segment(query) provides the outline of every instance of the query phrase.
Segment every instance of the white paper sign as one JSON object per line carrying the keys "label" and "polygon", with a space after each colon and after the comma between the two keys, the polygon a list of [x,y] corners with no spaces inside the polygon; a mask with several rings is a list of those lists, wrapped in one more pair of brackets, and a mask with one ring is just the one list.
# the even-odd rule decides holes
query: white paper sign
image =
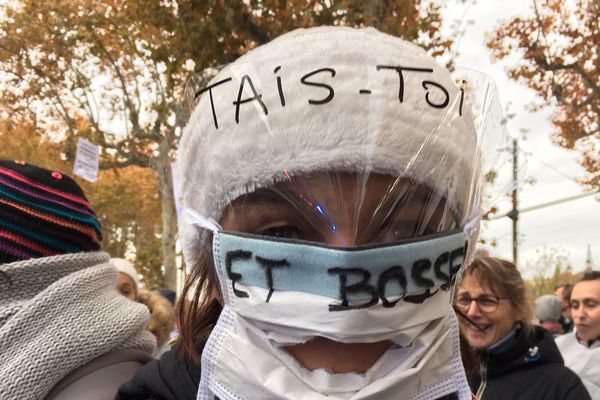
{"label": "white paper sign", "polygon": [[99,147],[96,145],[83,138],[79,138],[77,145],[77,149],[73,173],[93,183],[97,182],[99,167]]}

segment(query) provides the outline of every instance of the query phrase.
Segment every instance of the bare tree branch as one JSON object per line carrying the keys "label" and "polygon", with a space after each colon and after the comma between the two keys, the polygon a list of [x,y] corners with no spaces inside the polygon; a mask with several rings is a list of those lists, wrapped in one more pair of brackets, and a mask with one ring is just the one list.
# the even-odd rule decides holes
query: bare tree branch
{"label": "bare tree branch", "polygon": [[93,28],[88,26],[89,31],[93,37],[95,43],[104,53],[107,59],[113,68],[123,92],[124,100],[124,104],[126,111],[127,118],[132,124],[132,133],[134,137],[142,131],[139,125],[139,115],[135,106],[131,100],[125,79],[118,65],[102,41],[98,37],[94,31]]}

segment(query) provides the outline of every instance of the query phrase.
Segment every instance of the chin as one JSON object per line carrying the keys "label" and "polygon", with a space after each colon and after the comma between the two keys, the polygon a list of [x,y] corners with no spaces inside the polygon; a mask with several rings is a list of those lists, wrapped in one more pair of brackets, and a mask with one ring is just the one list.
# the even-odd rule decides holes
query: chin
{"label": "chin", "polygon": [[309,370],[322,369],[335,373],[363,373],[373,366],[378,359],[382,356],[393,343],[389,341],[383,341],[371,343],[343,343],[320,337],[316,337],[306,342],[298,345],[286,346],[285,350],[301,364],[304,368]]}
{"label": "chin", "polygon": [[577,333],[580,339],[584,341],[588,341],[596,339],[598,336],[597,332],[596,334],[590,332],[589,328],[586,327],[576,326]]}
{"label": "chin", "polygon": [[489,348],[491,345],[491,341],[490,341],[486,339],[480,339],[470,338],[468,337],[467,339],[471,346],[475,349],[479,349],[483,350]]}
{"label": "chin", "polygon": [[488,332],[473,331],[472,329],[466,329],[464,332],[465,337],[470,345],[472,347],[476,349],[485,349],[489,348],[492,344],[493,339],[493,335]]}

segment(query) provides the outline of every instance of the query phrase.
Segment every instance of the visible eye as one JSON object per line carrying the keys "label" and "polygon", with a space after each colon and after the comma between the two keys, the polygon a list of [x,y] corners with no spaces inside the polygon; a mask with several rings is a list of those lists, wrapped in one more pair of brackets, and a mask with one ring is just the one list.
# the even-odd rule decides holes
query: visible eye
{"label": "visible eye", "polygon": [[397,241],[399,240],[429,235],[456,228],[456,223],[453,221],[440,220],[439,218],[430,220],[426,223],[406,217],[402,218],[402,217],[387,221],[381,228],[384,233],[378,236],[384,238],[385,242]]}
{"label": "visible eye", "polygon": [[303,237],[303,232],[298,228],[294,226],[288,225],[283,225],[281,226],[275,226],[264,229],[257,232],[256,233],[260,235],[274,237],[278,238],[295,239],[299,239]]}
{"label": "visible eye", "polygon": [[483,296],[481,296],[478,301],[481,306],[484,307],[493,307],[497,305],[497,299],[493,297]]}
{"label": "visible eye", "polygon": [[470,306],[471,300],[470,296],[466,295],[459,295],[456,299],[455,303],[458,307],[463,308],[467,308]]}
{"label": "visible eye", "polygon": [[573,310],[577,310],[579,307],[579,302],[573,301],[571,303],[571,307]]}
{"label": "visible eye", "polygon": [[401,222],[394,225],[393,235],[395,240],[399,240],[414,237],[416,233],[415,224],[414,222]]}
{"label": "visible eye", "polygon": [[585,307],[588,308],[594,308],[598,306],[598,302],[597,302],[593,300],[585,300],[584,303]]}

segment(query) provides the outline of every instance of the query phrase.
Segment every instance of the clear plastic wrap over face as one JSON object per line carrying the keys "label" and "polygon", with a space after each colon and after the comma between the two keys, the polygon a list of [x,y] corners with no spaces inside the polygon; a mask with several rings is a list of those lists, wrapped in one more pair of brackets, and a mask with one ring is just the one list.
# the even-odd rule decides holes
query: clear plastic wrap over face
{"label": "clear plastic wrap over face", "polygon": [[453,79],[448,72],[430,59],[383,57],[365,59],[364,55],[347,53],[326,65],[317,57],[269,59],[247,64],[237,62],[224,68],[210,81],[205,78],[218,72],[213,70],[193,79],[186,89],[191,115],[181,146],[190,146],[191,157],[181,175],[182,184],[193,185],[183,202],[202,216],[216,220],[228,231],[318,242],[344,247],[391,242],[459,229],[468,229],[477,224],[482,212],[482,190],[485,174],[493,169],[504,154],[498,151],[507,140],[495,87],[487,77],[471,71],[458,71]]}
{"label": "clear plastic wrap over face", "polygon": [[[458,351],[458,332],[451,309],[452,285],[466,259],[467,241],[474,245],[481,209],[483,177],[501,153],[489,150],[498,146],[485,138],[495,136],[492,126],[503,132],[502,118],[490,117],[495,93],[488,85],[481,106],[472,104],[473,87],[463,73],[457,80],[418,47],[372,29],[325,27],[293,31],[258,48],[220,70],[212,70],[192,81],[186,90],[190,101],[190,117],[180,142],[177,178],[182,188],[185,220],[180,232],[187,264],[215,268],[224,307],[203,351],[200,398],[236,398],[254,388],[253,398],[357,398],[439,398],[460,389],[461,399],[471,398]],[[356,354],[370,354],[374,359],[363,362]],[[212,254],[214,264],[200,263]]]}
{"label": "clear plastic wrap over face", "polygon": [[413,180],[375,173],[366,175],[352,173],[328,171],[293,177],[268,188],[263,188],[234,200],[226,210],[221,222],[225,230],[250,233],[288,239],[296,239],[330,244],[342,247],[350,247],[358,245],[386,243],[452,230],[459,224],[456,212],[446,205],[445,198]]}

